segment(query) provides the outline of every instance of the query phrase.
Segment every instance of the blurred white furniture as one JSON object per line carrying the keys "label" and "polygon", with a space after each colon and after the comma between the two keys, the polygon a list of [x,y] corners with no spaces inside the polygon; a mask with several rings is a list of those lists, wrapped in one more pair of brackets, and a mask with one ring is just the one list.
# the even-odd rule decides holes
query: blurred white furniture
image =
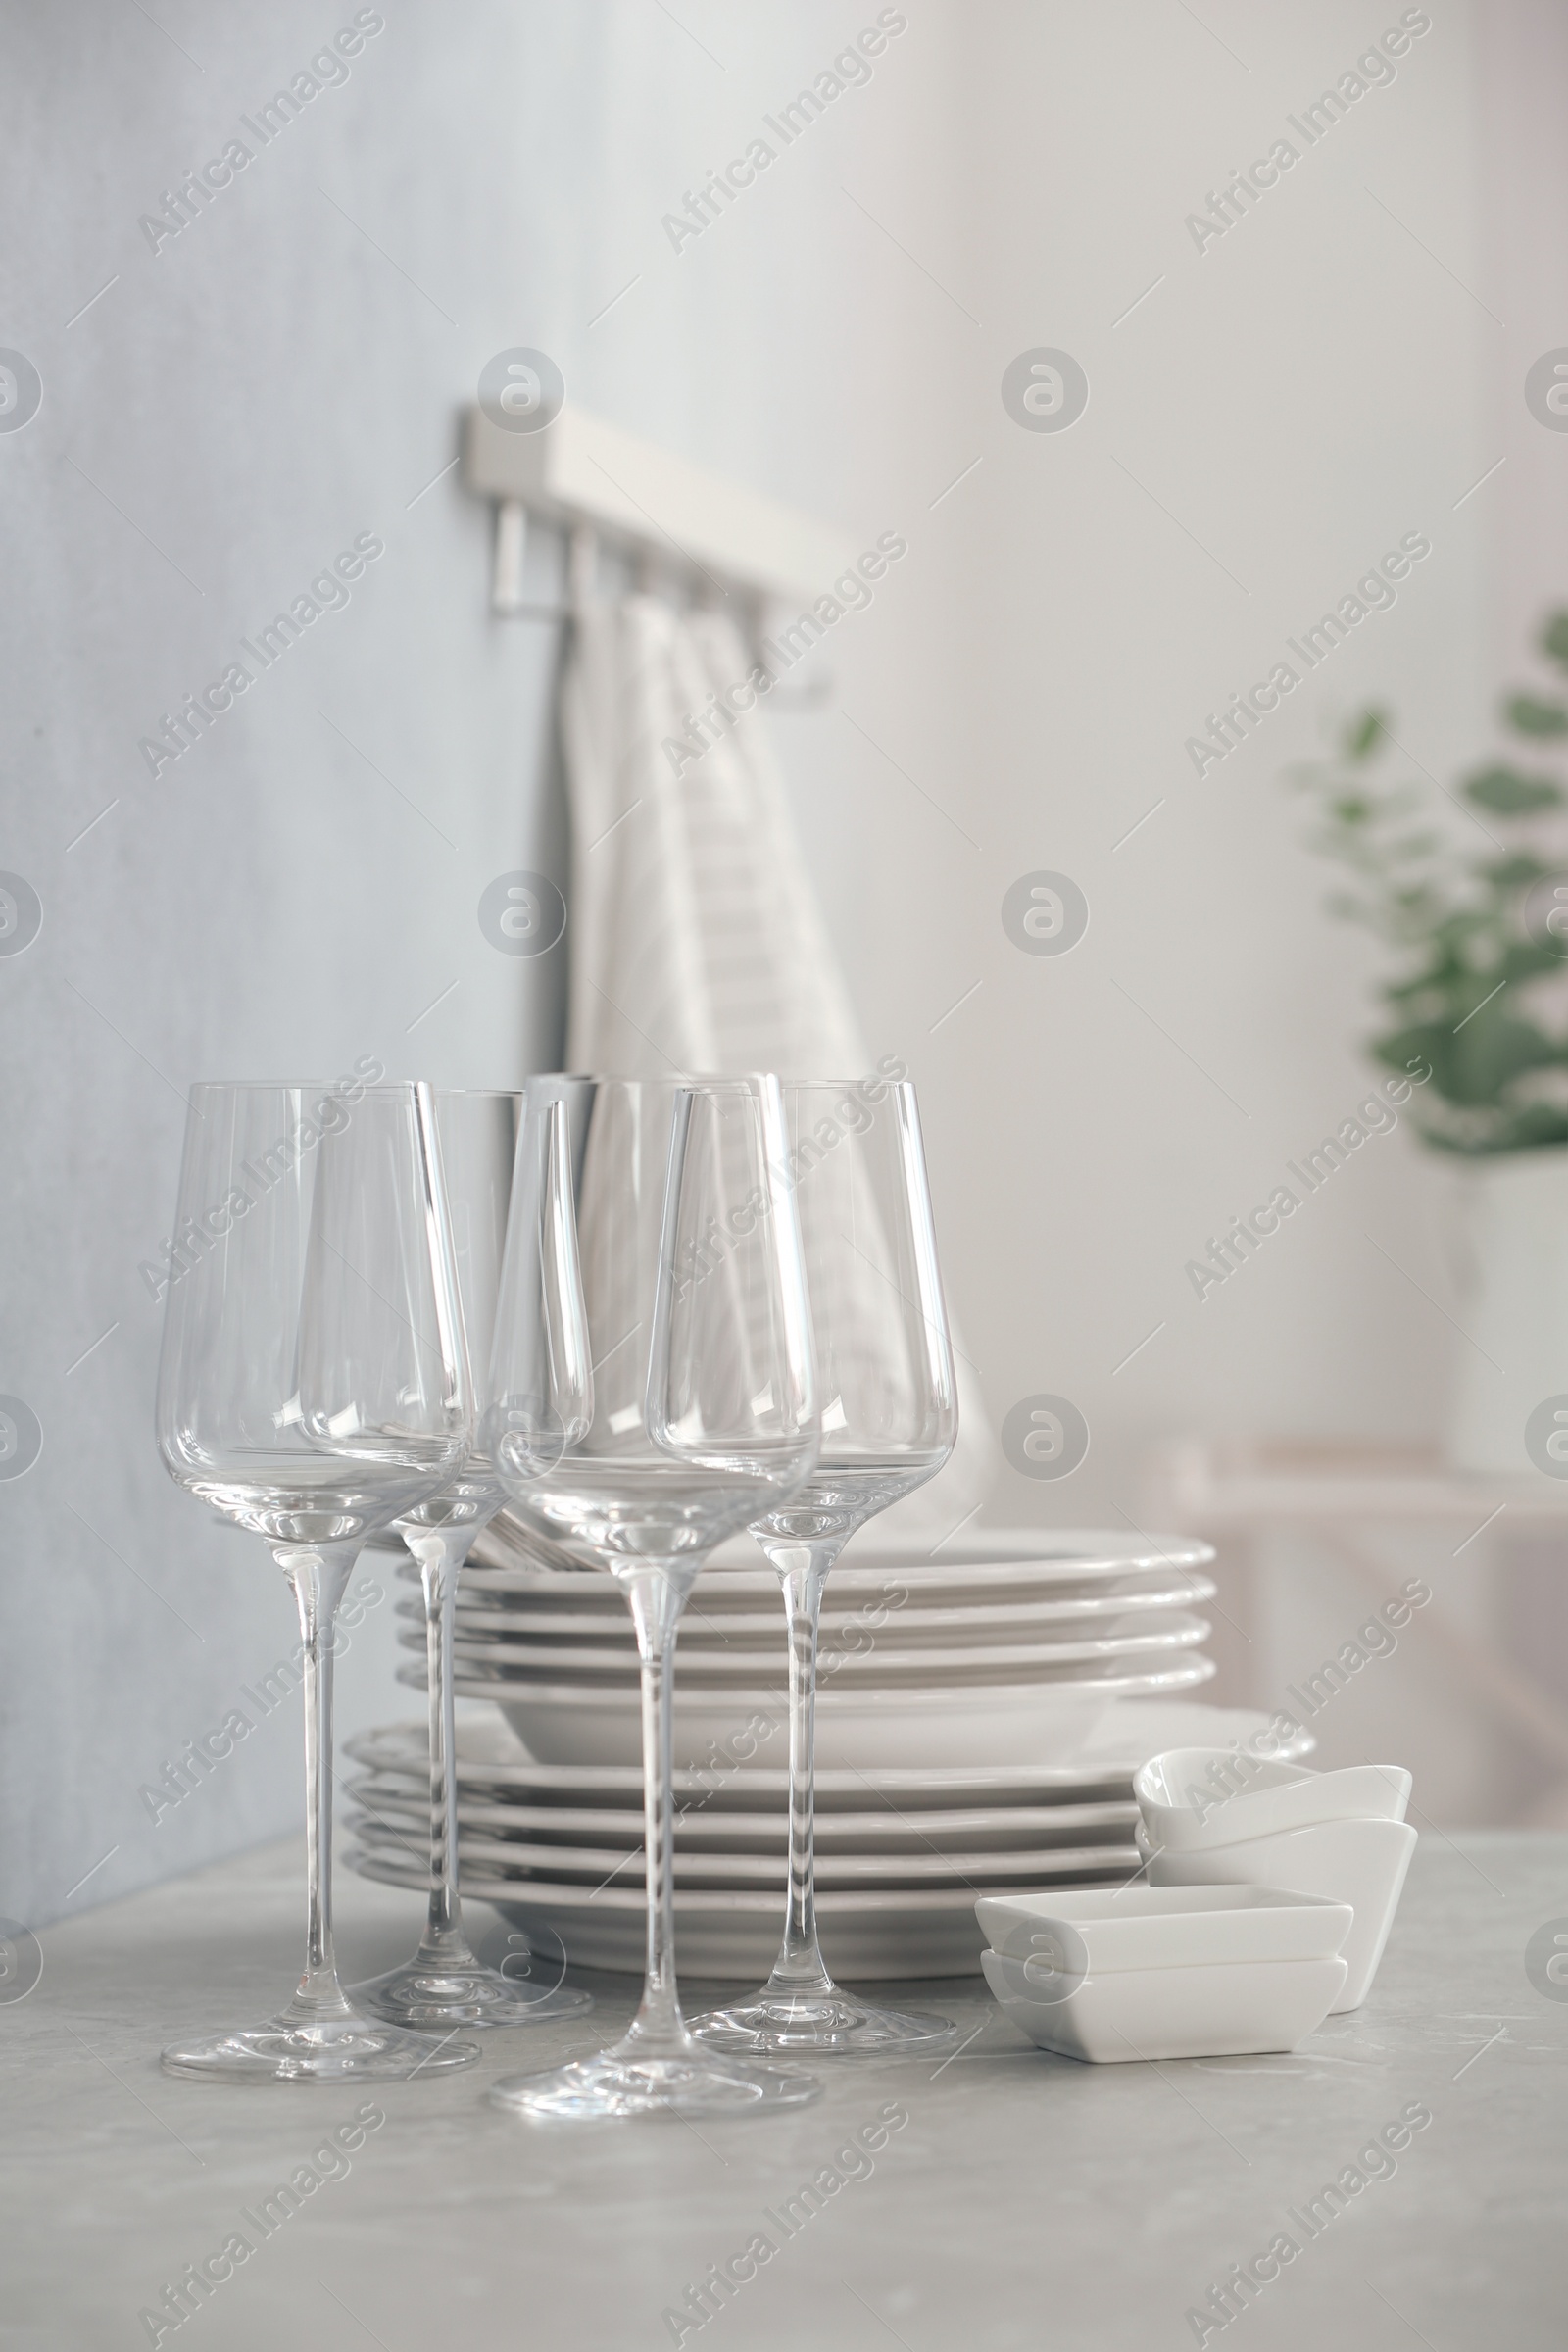
{"label": "blurred white furniture", "polygon": [[[1388,1568],[1370,1556],[1364,1538],[1378,1527],[1442,1530],[1449,1558],[1461,1558],[1485,1538],[1500,1561],[1509,1560],[1509,1537],[1560,1538],[1568,1554],[1568,1481],[1489,1479],[1452,1474],[1434,1453],[1390,1447],[1268,1441],[1223,1442],[1192,1437],[1167,1443],[1152,1450],[1145,1466],[1143,1508],[1148,1524],[1177,1526],[1214,1542],[1220,1552],[1212,1648],[1219,1670],[1213,1691],[1225,1704],[1261,1703],[1266,1695],[1250,1689],[1247,1657],[1258,1621],[1258,1553],[1264,1539],[1284,1533],[1308,1533],[1380,1599],[1387,1593]],[[1477,1705],[1528,1744],[1558,1780],[1568,1779],[1568,1705],[1488,1638],[1455,1617],[1440,1592],[1419,1613],[1424,1639],[1438,1649]]]}

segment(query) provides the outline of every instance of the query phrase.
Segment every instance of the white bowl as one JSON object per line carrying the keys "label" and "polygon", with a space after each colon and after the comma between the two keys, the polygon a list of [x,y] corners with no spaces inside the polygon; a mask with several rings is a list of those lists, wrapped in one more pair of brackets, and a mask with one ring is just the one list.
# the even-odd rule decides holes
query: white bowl
{"label": "white bowl", "polygon": [[1068,1977],[1099,1977],[1133,1970],[1328,1959],[1339,1955],[1353,1923],[1349,1904],[1252,1885],[1156,1887],[1131,1885],[1111,1891],[1029,1893],[980,1899],[975,1910],[989,1946],[1025,1967],[1036,1998]]}
{"label": "white bowl", "polygon": [[987,1982],[1008,2018],[1040,2047],[1082,2061],[1102,2063],[1289,2052],[1322,2023],[1346,1979],[1343,1959],[1276,1960],[1121,1970],[1082,1981],[1058,2001],[1034,1998],[1022,1964],[989,1949],[980,1956]]}
{"label": "white bowl", "polygon": [[1139,1830],[1139,1849],[1148,1856],[1150,1884],[1157,1887],[1239,1885],[1294,1890],[1351,1905],[1355,1916],[1343,1949],[1348,1976],[1333,2005],[1336,2013],[1360,2007],[1368,1995],[1387,1941],[1417,1837],[1415,1829],[1402,1821],[1358,1819],[1334,1821],[1196,1851],[1152,1852],[1146,1830]]}
{"label": "white bowl", "polygon": [[1278,1759],[1256,1759],[1229,1749],[1194,1747],[1170,1750],[1147,1761],[1135,1779],[1135,1792],[1152,1844],[1168,1851],[1208,1849],[1250,1838],[1346,1819],[1403,1820],[1411,1788],[1411,1775],[1401,1767],[1367,1765],[1318,1773]]}
{"label": "white bowl", "polygon": [[[835,1689],[819,1693],[815,1711],[815,1754],[822,1767],[1054,1764],[1079,1754],[1120,1690],[1178,1687],[1198,1677],[1185,1668],[1177,1673],[1032,1686],[853,1692]],[[637,1690],[604,1690],[581,1685],[482,1686],[458,1679],[464,1695],[492,1695],[533,1757],[567,1764],[639,1762],[642,1756],[641,1705]],[[676,1768],[700,1769],[718,1755],[757,1753],[757,1743],[788,1725],[788,1694],[781,1689],[744,1692],[687,1688],[674,1692],[673,1749]]]}

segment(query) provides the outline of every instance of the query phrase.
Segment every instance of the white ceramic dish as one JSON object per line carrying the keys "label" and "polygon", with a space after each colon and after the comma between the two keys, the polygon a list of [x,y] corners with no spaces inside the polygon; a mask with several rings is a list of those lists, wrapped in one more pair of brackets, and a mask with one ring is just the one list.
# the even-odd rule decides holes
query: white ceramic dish
{"label": "white ceramic dish", "polygon": [[[858,1696],[835,1690],[818,1695],[814,1746],[823,1767],[871,1769],[903,1764],[1004,1765],[1021,1758],[1040,1763],[1060,1762],[1079,1751],[1118,1688],[1148,1689],[1145,1679],[1128,1679],[1106,1690],[1069,1684],[1051,1690],[988,1689],[979,1707],[970,1692],[872,1692]],[[638,1761],[641,1755],[641,1716],[637,1691],[602,1692],[582,1688],[541,1685],[502,1701],[502,1713],[533,1753],[564,1763]],[[788,1717],[783,1690],[710,1693],[687,1690],[674,1695],[674,1761],[693,1770],[716,1750],[729,1753],[757,1723],[770,1720],[782,1739]],[[457,1688],[473,1696],[481,1687],[459,1679]]]}
{"label": "white ceramic dish", "polygon": [[[1116,1697],[1190,1690],[1213,1674],[1212,1662],[1189,1652],[1179,1661],[1138,1673],[1068,1669],[1051,1683],[912,1690],[851,1690],[830,1684],[816,1702],[816,1752],[823,1766],[872,1768],[914,1764],[990,1765],[1061,1763],[1080,1752]],[[636,1690],[598,1690],[580,1683],[537,1683],[523,1687],[466,1676],[460,1670],[455,1685],[463,1697],[493,1696],[532,1755],[560,1763],[635,1762],[641,1757],[641,1709]],[[737,1740],[760,1740],[766,1725],[779,1732],[785,1720],[785,1694],[778,1689],[704,1690],[687,1688],[674,1693],[674,1761],[693,1769],[716,1752],[732,1754]],[[401,1675],[422,1687],[423,1675],[404,1669]]]}
{"label": "white ceramic dish", "polygon": [[1369,1993],[1393,1922],[1418,1834],[1410,1824],[1393,1820],[1346,1819],[1200,1850],[1153,1853],[1142,1829],[1139,1849],[1149,1857],[1149,1881],[1152,1887],[1239,1885],[1289,1889],[1352,1905],[1354,1919],[1342,1952],[1348,1966],[1347,1981],[1332,2006],[1337,2013],[1360,2007]]}
{"label": "white ceramic dish", "polygon": [[[1131,1802],[1084,1803],[856,1811],[823,1810],[817,1819],[815,1842],[819,1854],[926,1852],[963,1847],[975,1852],[1037,1851],[1109,1841],[1133,1851],[1138,1813]],[[627,1807],[546,1805],[459,1796],[459,1828],[502,1838],[605,1848],[613,1858],[640,1833],[639,1817]],[[710,1811],[694,1801],[677,1807],[674,1820],[675,1850],[783,1854],[787,1847],[788,1817],[782,1801],[762,1812]],[[366,1813],[390,1824],[416,1842],[429,1832],[429,1791],[390,1774],[351,1780],[344,1792]]]}
{"label": "white ceramic dish", "polygon": [[[895,1854],[819,1851],[815,1859],[818,1887],[886,1887],[915,1890],[931,1886],[970,1887],[979,1880],[1015,1884],[1047,1877],[1064,1879],[1115,1871],[1129,1877],[1139,1864],[1132,1840],[1124,1836],[1107,1843],[1036,1850],[973,1852],[906,1848]],[[541,1844],[460,1831],[460,1857],[465,1880],[471,1874],[527,1882],[642,1885],[643,1848]],[[673,1859],[675,1885],[715,1889],[774,1888],[782,1906],[788,1875],[785,1855],[694,1851],[677,1845]],[[350,1825],[363,1849],[423,1862],[423,1845],[395,1825],[361,1814]]]}
{"label": "white ceramic dish", "polygon": [[[1097,1624],[1106,1619],[1196,1607],[1215,1597],[1212,1579],[1192,1575],[1142,1582],[1133,1577],[1110,1578],[1101,1588],[1040,1599],[1008,1593],[988,1603],[967,1602],[952,1606],[888,1602],[885,1611],[835,1607],[831,1585],[820,1622],[823,1641],[896,1627],[901,1642],[945,1644],[981,1635],[994,1639],[1026,1638],[1035,1630]],[[506,1595],[488,1596],[460,1586],[456,1614],[459,1630],[476,1634],[513,1633],[535,1639],[605,1641],[631,1637],[625,1607],[591,1609]],[[764,1596],[748,1609],[691,1601],[681,1619],[680,1650],[764,1637],[783,1619],[776,1589],[769,1608]],[[423,1602],[413,1594],[396,1604],[400,1619],[423,1626]],[[413,1575],[399,1583],[417,1588]]]}
{"label": "white ceramic dish", "polygon": [[[1246,1707],[1211,1707],[1192,1698],[1130,1698],[1117,1702],[1090,1740],[1061,1764],[920,1764],[912,1766],[820,1766],[814,1783],[817,1813],[953,1806],[1043,1806],[1098,1799],[1130,1799],[1134,1774],[1151,1753],[1202,1739],[1250,1739],[1268,1719]],[[557,1806],[622,1806],[642,1817],[642,1764],[544,1764],[533,1757],[493,1707],[465,1706],[456,1729],[456,1774],[461,1793]],[[676,1805],[717,1813],[775,1809],[785,1801],[783,1726],[728,1757],[716,1752],[690,1771],[673,1774]],[[405,1722],[352,1734],[342,1751],[368,1771],[393,1771],[422,1791],[430,1786],[424,1722]],[[1302,1755],[1312,1747],[1312,1734],[1301,1731]]]}
{"label": "white ceramic dish", "polygon": [[[849,1566],[883,1567],[887,1565],[966,1569],[992,1563],[1113,1562],[1126,1566],[1156,1567],[1204,1565],[1215,1557],[1213,1546],[1200,1539],[1178,1534],[1099,1528],[968,1528],[956,1544],[945,1537],[928,1550],[911,1545],[908,1539],[886,1534],[885,1525],[873,1520],[852,1543],[844,1556]],[[737,1537],[713,1553],[715,1568],[721,1572],[732,1560],[749,1566],[756,1547],[750,1537]]]}
{"label": "white ceramic dish", "polygon": [[[838,1606],[898,1590],[928,1603],[935,1597],[961,1607],[970,1599],[1044,1598],[1059,1592],[1089,1592],[1111,1578],[1187,1576],[1207,1567],[1214,1554],[1208,1545],[1174,1542],[1169,1552],[1141,1552],[1134,1547],[1091,1557],[1073,1551],[1035,1558],[1020,1553],[1002,1559],[973,1559],[944,1552],[937,1560],[847,1553],[837,1563],[827,1592]],[[626,1609],[617,1585],[600,1569],[541,1569],[523,1564],[492,1567],[474,1558],[464,1570],[464,1589],[469,1595],[491,1592],[580,1609]],[[696,1602],[719,1601],[730,1609],[777,1609],[779,1581],[747,1536],[749,1558],[734,1566],[703,1565],[693,1586]]]}
{"label": "white ceramic dish", "polygon": [[[1150,1755],[1179,1744],[1244,1742],[1265,1728],[1269,1718],[1253,1710],[1228,1709],[1178,1696],[1123,1699],[1110,1708],[1101,1728],[1069,1758],[1055,1764],[960,1766],[930,1762],[910,1767],[819,1768],[816,1777],[817,1813],[861,1809],[880,1802],[903,1810],[953,1805],[1037,1805],[1101,1798],[1130,1799],[1133,1775]],[[620,1805],[640,1814],[644,1796],[641,1762],[574,1765],[537,1761],[491,1705],[460,1708],[455,1757],[460,1792],[552,1804]],[[784,1755],[782,1725],[773,1724],[770,1734],[675,1775],[675,1800],[712,1811],[772,1811],[783,1802],[787,1788]],[[396,1772],[428,1790],[427,1727],[417,1720],[353,1734],[343,1744],[348,1757],[368,1770]],[[1311,1734],[1300,1732],[1297,1752],[1311,1752]]]}
{"label": "white ceramic dish", "polygon": [[[823,1889],[816,1906],[833,1974],[842,1981],[900,1980],[979,1974],[982,1939],[974,1915],[974,1889],[931,1887],[917,1893]],[[564,1950],[572,1964],[642,1977],[646,1955],[646,1904],[642,1886],[556,1886],[489,1878],[476,1873],[464,1875],[465,1901],[491,1903],[548,1958]],[[750,1984],[767,1974],[779,1950],[781,1891],[774,1889],[707,1891],[677,1888],[674,1897],[677,1967],[683,1979],[719,1978]],[[350,1865],[366,1876],[422,1893],[428,1884],[425,1870],[407,1856],[349,1852]]]}
{"label": "white ceramic dish", "polygon": [[982,1955],[983,1974],[1006,2015],[1037,2046],[1083,2062],[1109,2063],[1289,2052],[1321,2025],[1346,1978],[1346,1963],[1339,1958],[1130,1969],[1081,1981],[1062,1998],[1047,2002],[1034,1998],[1022,1964],[987,1949]]}
{"label": "white ceramic dish", "polygon": [[[906,1539],[885,1539],[873,1525],[850,1546],[834,1576],[883,1576],[890,1568],[947,1577],[951,1570],[968,1576],[975,1569],[1059,1569],[1064,1574],[1116,1574],[1127,1569],[1200,1569],[1213,1559],[1213,1545],[1193,1536],[1132,1535],[1114,1527],[996,1527],[968,1531],[968,1539],[953,1551],[943,1540],[920,1551]],[[475,1542],[474,1568],[492,1576],[524,1576],[535,1583],[563,1573],[600,1576],[600,1569],[581,1570],[554,1545],[542,1545],[504,1509]],[[751,1536],[731,1536],[703,1565],[703,1578],[753,1576],[759,1589],[778,1592],[776,1576],[762,1565]]]}
{"label": "white ceramic dish", "polygon": [[1173,1851],[1210,1849],[1247,1839],[1348,1818],[1403,1821],[1412,1785],[1409,1771],[1394,1766],[1364,1765],[1321,1773],[1273,1759],[1256,1760],[1224,1749],[1194,1747],[1168,1751],[1148,1761],[1136,1776],[1135,1790],[1152,1845]]}
{"label": "white ceramic dish", "polygon": [[1020,1894],[977,1901],[977,1919],[993,1951],[1026,1966],[1032,1984],[1031,1997],[1043,1998],[1041,1952],[1050,1956],[1044,1973],[1054,1978],[1108,1975],[1131,1970],[1191,1968],[1328,1959],[1339,1955],[1353,1923],[1350,1904],[1248,1884],[1237,1886],[1126,1886],[1108,1895]]}
{"label": "white ceramic dish", "polygon": [[[1108,1620],[1101,1633],[1076,1633],[1069,1638],[956,1647],[904,1646],[895,1628],[865,1629],[859,1648],[823,1646],[820,1675],[823,1686],[839,1674],[860,1681],[947,1680],[954,1675],[1004,1674],[1020,1681],[1037,1671],[1105,1659],[1140,1658],[1199,1646],[1211,1631],[1206,1619],[1170,1611],[1158,1619]],[[493,1667],[519,1674],[532,1672],[556,1679],[577,1675],[638,1674],[637,1654],[629,1627],[624,1642],[556,1643],[509,1635],[481,1636],[469,1627],[460,1630],[454,1642],[454,1660],[474,1669]],[[767,1645],[677,1648],[676,1678],[743,1683],[788,1672],[788,1652],[781,1626],[779,1641]],[[424,1629],[408,1628],[398,1636],[404,1648],[424,1651]]]}

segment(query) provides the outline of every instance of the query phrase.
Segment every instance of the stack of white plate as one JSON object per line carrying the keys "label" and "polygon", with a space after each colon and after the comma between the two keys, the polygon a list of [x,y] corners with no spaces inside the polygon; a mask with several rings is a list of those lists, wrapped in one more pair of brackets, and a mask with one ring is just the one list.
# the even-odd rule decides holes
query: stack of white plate
{"label": "stack of white plate", "polygon": [[[1115,1701],[1191,1690],[1214,1671],[1200,1646],[1210,1628],[1193,1609],[1214,1593],[1200,1567],[1213,1555],[1204,1544],[1165,1536],[1130,1542],[1099,1530],[988,1535],[964,1554],[918,1559],[858,1544],[833,1572],[823,1612],[816,1723],[818,1763],[825,1769],[1051,1765],[1076,1754]],[[459,1590],[455,1657],[459,1694],[494,1700],[534,1758],[564,1765],[638,1763],[642,1752],[638,1667],[630,1616],[612,1577],[522,1565],[469,1567]],[[699,1577],[682,1620],[676,1658],[675,1756],[687,1769],[783,1758],[787,1740],[787,1647],[778,1580],[754,1551],[757,1566],[708,1566]],[[412,1591],[402,1605],[402,1642],[417,1655],[402,1679],[423,1684],[422,1606]]]}
{"label": "stack of white plate", "polygon": [[[1236,1745],[1263,1728],[1266,1717],[1177,1700],[1140,1699],[1114,1704],[1101,1732],[1071,1763],[1003,1767],[821,1768],[817,1775],[817,1907],[830,1966],[844,1978],[908,1978],[976,1972],[984,1942],[973,1912],[977,1897],[1067,1884],[1111,1885],[1138,1871],[1132,1776],[1148,1757],[1182,1744]],[[460,1725],[457,1768],[463,1893],[494,1905],[542,1951],[583,1966],[635,1973],[642,1968],[645,1941],[641,1771],[636,1765],[538,1763],[498,1720],[475,1715]],[[780,1765],[750,1762],[676,1774],[675,1902],[678,1967],[689,1976],[755,1978],[764,1975],[779,1946],[785,1887],[786,1774]],[[364,1875],[422,1891],[428,1881],[429,1786],[424,1725],[407,1724],[363,1734],[346,1744],[362,1775],[351,1784],[359,1850],[349,1858]]]}

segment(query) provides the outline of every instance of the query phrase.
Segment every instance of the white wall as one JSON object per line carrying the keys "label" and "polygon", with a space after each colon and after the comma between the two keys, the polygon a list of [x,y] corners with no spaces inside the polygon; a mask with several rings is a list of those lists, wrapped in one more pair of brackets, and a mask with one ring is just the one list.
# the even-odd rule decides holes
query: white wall
{"label": "white wall", "polygon": [[[917,4],[878,64],[699,237],[673,252],[660,220],[878,12],[720,4],[397,6],[353,68],[155,259],[136,219],[349,20],[287,1],[259,18],[165,0],[159,20],[82,0],[40,13],[11,1],[13,288],[2,331],[43,373],[45,407],[0,453],[25,567],[10,574],[5,855],[44,899],[44,932],[0,973],[10,1121],[0,1386],[28,1399],[46,1431],[38,1466],[0,1492],[5,1911],[38,1922],[290,1824],[298,1815],[292,1730],[275,1723],[155,1831],[136,1788],[291,1640],[281,1585],[258,1545],[210,1527],[161,1473],[149,1434],[158,1315],[135,1270],[167,1228],[185,1085],[200,1075],[336,1070],[362,1052],[452,1083],[504,1083],[557,1051],[560,973],[493,956],[472,915],[483,884],[509,865],[564,866],[543,634],[486,618],[486,517],[438,473],[483,361],[516,341],[550,350],[583,405],[870,537],[904,530],[910,555],[831,639],[827,707],[776,721],[807,841],[874,1050],[907,1054],[923,1092],[950,1286],[994,1417],[1034,1390],[1065,1392],[1091,1420],[1091,1458],[1060,1490],[1004,1473],[993,1518],[1115,1519],[1149,1437],[1178,1427],[1428,1430],[1439,1408],[1443,1330],[1361,1233],[1436,1283],[1435,1177],[1396,1136],[1236,1282],[1199,1305],[1182,1263],[1364,1091],[1365,952],[1319,913],[1323,883],[1276,777],[1363,694],[1394,701],[1412,752],[1446,777],[1477,733],[1477,304],[1467,22],[1459,5],[1239,227],[1200,256],[1182,219],[1361,51],[1382,23],[1339,0],[1288,20],[1248,0],[1184,10]],[[1250,746],[1197,779],[1183,738],[1406,529],[1431,533],[1432,559]],[[354,597],[156,784],[135,755],[141,731],[365,528],[388,546]],[[1004,890],[1038,866],[1072,873],[1093,907],[1088,938],[1063,960],[1023,957],[1000,928]],[[1089,413],[1065,435],[1023,434],[1000,404],[1006,362],[1041,343],[1072,350],[1091,377]],[[413,1711],[390,1685],[384,1609],[343,1668],[348,1717]]]}
{"label": "white wall", "polygon": [[[1069,1488],[1009,1483],[1008,1512],[1098,1518],[1116,1508],[1144,1441],[1166,1430],[1426,1433],[1440,1408],[1445,1326],[1363,1235],[1436,1288],[1435,1174],[1403,1134],[1379,1142],[1238,1276],[1200,1301],[1182,1269],[1365,1093],[1371,959],[1359,936],[1320,912],[1331,872],[1300,850],[1303,815],[1279,779],[1367,696],[1389,701],[1403,743],[1447,781],[1476,739],[1479,502],[1453,507],[1478,474],[1477,356],[1486,314],[1374,199],[1381,197],[1459,278],[1476,284],[1465,18],[1455,9],[1236,226],[1199,253],[1183,219],[1363,50],[1381,19],[1336,4],[1298,13],[1233,6],[1200,12],[1251,70],[1182,10],[1124,13],[1023,7],[985,10],[969,125],[978,169],[975,271],[963,291],[982,327],[946,313],[939,368],[964,381],[967,415],[944,461],[985,460],[934,518],[933,602],[965,580],[978,646],[974,691],[952,702],[939,739],[893,738],[980,842],[920,822],[860,962],[861,984],[891,1005],[920,965],[895,951],[904,907],[925,908],[917,1018],[932,1022],[978,977],[984,986],[923,1045],[918,1060],[952,1198],[946,1248],[998,1414],[1029,1391],[1064,1392],[1089,1417],[1095,1446]],[[1392,610],[1375,613],[1246,743],[1199,778],[1183,747],[1224,696],[1253,681],[1405,531],[1432,538]],[[1025,434],[1004,414],[995,386],[1007,358],[1030,344],[1066,347],[1091,377],[1089,412],[1065,434]],[[1090,900],[1090,932],[1063,959],[1026,957],[1003,935],[998,905],[1012,878],[1035,867],[1067,871]]]}

